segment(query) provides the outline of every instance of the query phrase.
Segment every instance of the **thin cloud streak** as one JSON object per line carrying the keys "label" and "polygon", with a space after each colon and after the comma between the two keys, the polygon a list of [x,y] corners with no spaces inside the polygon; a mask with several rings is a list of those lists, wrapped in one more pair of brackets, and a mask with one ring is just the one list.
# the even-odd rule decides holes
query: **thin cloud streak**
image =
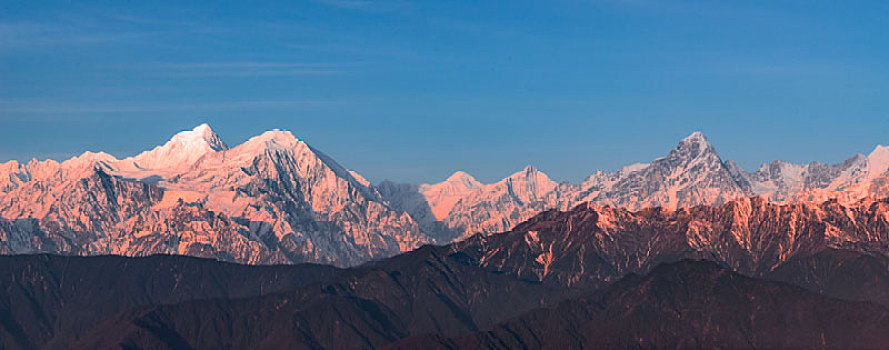
{"label": "thin cloud streak", "polygon": [[405,9],[411,4],[405,1],[395,0],[382,1],[384,0],[312,0],[313,2],[337,8],[352,10],[358,10],[368,12],[390,12]]}
{"label": "thin cloud streak", "polygon": [[266,62],[255,61],[251,62],[178,62],[161,64],[164,67],[179,69],[212,69],[235,68],[331,68],[342,67],[356,64],[351,64],[335,62],[307,62],[303,63],[285,62]]}
{"label": "thin cloud streak", "polygon": [[271,77],[337,75],[349,72],[346,68],[358,66],[360,63],[320,62],[275,62],[248,61],[244,62],[182,62],[162,63],[157,65],[160,69],[171,70],[168,76],[179,77]]}
{"label": "thin cloud streak", "polygon": [[42,103],[38,101],[24,101],[18,102],[0,101],[0,119],[12,118],[11,114],[61,114],[120,113],[157,112],[208,112],[269,109],[288,108],[308,106],[342,104],[344,101],[328,100],[266,100],[262,101],[205,102],[167,104],[145,103],[129,103],[125,102],[117,103]]}
{"label": "thin cloud streak", "polygon": [[101,32],[89,32],[74,26],[61,25],[31,22],[18,22],[10,23],[0,23],[0,51],[11,51],[15,49],[56,46],[63,45],[92,44],[99,44],[117,42],[127,42],[137,39],[144,39],[158,34],[157,32],[145,31]]}
{"label": "thin cloud streak", "polygon": [[200,71],[180,72],[168,74],[172,77],[196,78],[203,77],[273,77],[296,76],[309,76],[332,75],[344,74],[347,71],[339,70],[322,70],[300,69],[270,69],[249,70],[222,70]]}

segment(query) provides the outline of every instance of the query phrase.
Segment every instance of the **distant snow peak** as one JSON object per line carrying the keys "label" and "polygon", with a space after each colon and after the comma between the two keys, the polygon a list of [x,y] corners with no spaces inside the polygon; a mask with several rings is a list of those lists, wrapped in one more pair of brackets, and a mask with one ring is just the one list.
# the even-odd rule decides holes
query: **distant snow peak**
{"label": "distant snow peak", "polygon": [[165,144],[125,160],[128,164],[124,164],[123,168],[127,170],[131,168],[142,169],[160,169],[189,167],[206,154],[225,150],[229,148],[208,124],[204,123],[190,130],[182,131],[176,134]]}
{"label": "distant snow peak", "polygon": [[685,141],[689,142],[694,141],[702,141],[706,142],[708,140],[707,139],[703,133],[699,131],[694,131],[688,136],[681,141]]}
{"label": "distant snow peak", "polygon": [[245,144],[254,143],[261,143],[267,146],[279,146],[287,148],[295,145],[301,141],[297,138],[288,130],[272,129],[252,138],[248,140]]}
{"label": "distant snow peak", "polygon": [[469,174],[461,170],[455,172],[445,180],[448,182],[476,182],[475,178]]}
{"label": "distant snow peak", "polygon": [[[551,180],[547,175],[530,165],[528,165],[522,170],[513,174],[500,182],[507,184],[509,191],[519,200],[523,202],[533,202],[539,199],[556,187],[557,183]],[[497,189],[496,183],[492,188]]]}
{"label": "distant snow peak", "polygon": [[889,146],[878,145],[868,156],[868,178],[874,178],[886,172],[889,167]]}
{"label": "distant snow peak", "polygon": [[80,155],[60,163],[60,168],[65,169],[78,169],[78,176],[84,172],[89,171],[95,168],[101,168],[106,169],[110,167],[109,165],[118,160],[115,157],[105,152],[95,152],[87,151]]}
{"label": "distant snow peak", "polygon": [[508,177],[510,179],[536,179],[538,178],[542,180],[549,180],[548,176],[531,165],[526,165],[522,170],[517,172],[513,174]]}
{"label": "distant snow peak", "polygon": [[693,157],[697,157],[703,154],[715,152],[712,145],[701,131],[696,131],[691,134],[679,142],[676,151],[683,153],[687,152]]}
{"label": "distant snow peak", "polygon": [[65,161],[62,164],[70,162],[82,163],[85,162],[109,162],[118,160],[113,156],[104,152],[97,152],[87,151],[78,156]]}
{"label": "distant snow peak", "polygon": [[206,143],[212,149],[215,151],[219,151],[228,149],[228,147],[207,123],[203,123],[190,130],[181,132],[175,135],[174,138],[178,138],[185,142]]}
{"label": "distant snow peak", "polygon": [[531,165],[528,165],[520,171],[511,175],[503,180],[513,183],[527,183],[527,186],[532,186],[534,192],[540,195],[544,193],[541,192],[549,191],[557,184],[551,180],[547,175]]}

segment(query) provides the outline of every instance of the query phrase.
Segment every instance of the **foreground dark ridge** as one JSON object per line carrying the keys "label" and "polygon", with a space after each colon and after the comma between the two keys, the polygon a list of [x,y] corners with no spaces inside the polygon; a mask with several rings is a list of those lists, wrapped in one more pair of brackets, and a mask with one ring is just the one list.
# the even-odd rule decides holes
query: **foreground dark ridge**
{"label": "foreground dark ridge", "polygon": [[[158,344],[181,349],[178,338],[188,339],[189,347],[216,348],[245,347],[265,339],[274,342],[280,332],[295,326],[303,338],[288,340],[328,347],[344,342],[363,347],[385,344],[413,334],[435,333],[452,336],[482,329],[527,310],[559,301],[567,291],[517,279],[505,274],[493,273],[441,253],[441,248],[425,247],[416,251],[365,267],[343,270],[317,265],[278,266],[270,267],[233,265],[207,260],[169,256],[157,256],[146,258],[30,256],[4,257],[0,262],[4,278],[0,282],[0,347],[5,349],[34,348],[67,348],[79,342],[91,342],[86,348],[118,347],[114,344]],[[207,338],[189,339],[187,334],[173,337],[151,324],[165,320],[196,325]],[[186,319],[176,312],[166,319],[166,311],[195,307]],[[252,315],[232,316],[241,307],[258,312]],[[191,304],[175,304],[187,300],[201,300]],[[93,344],[102,339],[118,343]]]}
{"label": "foreground dark ridge", "polygon": [[139,258],[130,258],[115,256],[75,257],[48,255],[0,256],[0,336],[1,349],[64,348],[74,339],[114,313],[140,305],[161,305],[196,299],[227,299],[263,295],[297,289],[316,282],[328,280],[339,271],[335,268],[321,265],[267,266],[248,266],[182,256],[155,256]]}
{"label": "foreground dark ridge", "polygon": [[727,270],[711,262],[683,261],[659,266],[646,276],[632,275],[600,291],[561,303],[555,307],[535,310],[485,331],[450,339],[429,335],[402,340],[390,348],[395,348],[536,349],[625,349],[629,348],[674,349],[684,348],[713,349],[884,349],[889,339],[889,310],[871,303],[842,301],[825,297],[784,283],[756,280]]}
{"label": "foreground dark ridge", "polygon": [[[4,278],[0,284],[0,346],[5,349],[53,348],[229,348],[233,347],[372,348],[386,345],[409,346],[428,343],[469,348],[504,341],[501,333],[523,323],[539,325],[539,329],[527,327],[515,340],[532,348],[561,340],[538,333],[598,329],[597,322],[609,321],[614,338],[599,338],[594,331],[574,344],[600,344],[602,339],[618,344],[629,344],[642,335],[648,344],[671,345],[683,338],[703,339],[699,345],[724,344],[743,339],[738,348],[748,348],[747,343],[768,347],[776,338],[766,325],[778,326],[796,319],[809,320],[790,328],[801,338],[818,339],[826,326],[829,345],[843,344],[846,336],[858,338],[863,346],[887,333],[884,306],[832,299],[785,284],[744,277],[711,263],[682,262],[663,266],[644,279],[635,274],[602,289],[564,287],[524,281],[502,272],[489,272],[473,263],[464,253],[448,251],[449,247],[424,247],[416,251],[358,268],[343,270],[314,265],[280,266],[241,266],[200,259],[171,256],[140,258],[106,257],[12,256],[0,260]],[[807,288],[859,300],[884,300],[889,290],[886,261],[852,251],[827,251],[790,262],[786,272]],[[757,318],[745,324],[727,316],[757,314]],[[714,336],[698,316],[722,329]],[[686,308],[667,315],[657,307]],[[551,321],[553,313],[573,317]],[[488,337],[473,333],[492,329]],[[579,310],[573,314],[560,311],[566,308]],[[536,346],[528,337],[541,339]],[[676,323],[677,314],[687,318]],[[799,340],[799,346],[812,344]]]}
{"label": "foreground dark ridge", "polygon": [[756,198],[734,201],[721,206],[675,210],[649,209],[636,212],[584,204],[566,212],[546,211],[506,233],[478,237],[445,246],[426,246],[411,252],[349,269],[310,265],[252,267],[177,256],[154,256],[149,258],[33,256],[0,257],[0,347],[9,348],[115,347],[124,343],[135,347],[206,348],[264,346],[279,347],[290,341],[309,347],[377,347],[396,342],[428,334],[457,344],[474,332],[485,331],[536,308],[550,309],[567,298],[580,303],[630,274],[646,275],[655,267],[691,258],[713,261],[727,270],[753,277],[751,284],[774,280],[795,284],[823,296],[889,305],[889,262],[885,255],[887,202],[873,201],[850,207],[837,203],[776,205]]}

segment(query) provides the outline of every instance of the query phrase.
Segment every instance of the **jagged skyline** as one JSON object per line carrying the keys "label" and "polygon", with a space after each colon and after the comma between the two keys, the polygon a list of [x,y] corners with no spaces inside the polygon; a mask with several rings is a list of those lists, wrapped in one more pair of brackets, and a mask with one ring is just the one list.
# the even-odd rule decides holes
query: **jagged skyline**
{"label": "jagged skyline", "polygon": [[889,143],[888,52],[885,3],[879,1],[782,3],[769,2],[569,1],[494,3],[314,0],[263,4],[154,1],[115,6],[92,1],[9,4],[0,20],[0,160],[40,158],[68,159],[83,150],[102,150],[120,157],[136,155],[176,131],[208,121],[232,145],[271,128],[287,129],[345,164],[361,169],[373,181],[433,182],[460,168],[486,182],[495,181],[530,163],[554,178],[577,182],[594,169],[613,171],[628,163],[648,161],[696,129],[710,137],[723,156],[752,171],[765,159],[838,163],[849,155]]}
{"label": "jagged skyline", "polygon": [[[530,165],[494,183],[479,182],[466,172],[458,171],[441,182],[421,185],[386,181],[371,184],[357,168],[344,164],[286,130],[272,129],[230,148],[207,123],[177,133],[163,144],[121,160],[105,152],[87,152],[65,161],[0,162],[0,227],[10,239],[0,245],[0,251],[17,252],[51,249],[76,252],[127,254],[168,253],[189,254],[256,263],[300,262],[307,261],[350,265],[416,248],[427,243],[443,243],[464,239],[476,233],[491,234],[502,232],[539,213],[551,209],[568,210],[583,203],[637,210],[659,206],[668,210],[706,205],[717,205],[752,196],[779,203],[818,203],[831,199],[851,206],[884,198],[889,176],[889,147],[879,146],[867,155],[857,154],[838,164],[767,162],[754,172],[743,171],[734,161],[723,159],[703,133],[693,132],[649,163],[634,163],[614,172],[595,171],[580,182],[558,182]],[[70,243],[67,237],[93,230],[110,234],[77,238],[91,241],[88,246]]]}
{"label": "jagged skyline", "polygon": [[[236,143],[229,143],[207,122],[202,122],[193,127],[177,131],[166,143],[183,143],[196,149],[177,149],[169,152],[150,162],[168,163],[177,161],[191,163],[206,152],[228,149],[230,145],[240,145],[264,134],[282,132],[300,141],[308,141],[286,128],[273,128],[264,130]],[[530,168],[541,172],[549,179],[549,171],[532,161],[514,168],[497,170],[502,176],[491,178],[481,177],[463,167],[458,166],[440,174],[430,174],[428,181],[395,180],[388,178],[374,179],[361,172],[361,179],[376,184],[384,182],[395,182],[428,185],[448,182],[454,176],[467,177],[474,182],[480,181],[479,184],[493,184]],[[838,166],[855,158],[875,154],[880,157],[889,159],[889,155],[883,155],[889,148],[881,144],[876,144],[869,150],[859,150],[846,156],[835,162],[820,160],[814,157],[797,161],[782,159],[761,159],[751,167],[742,166],[734,159],[720,157],[721,160],[748,173],[754,173],[782,163],[805,166],[815,163],[828,166]],[[611,169],[607,168],[595,167],[578,179],[552,177],[552,181],[559,183],[580,183],[589,179],[591,173],[617,173],[637,170],[655,160],[663,158],[662,151],[675,145],[675,141],[702,140],[709,147],[713,147],[713,141],[702,131],[696,130],[672,141],[667,148],[646,151],[656,155],[646,160],[627,160]],[[60,163],[70,159],[96,157],[124,161],[129,161],[164,148],[165,144],[156,141],[152,144],[142,148],[135,154],[116,154],[99,149],[74,150],[70,156],[52,157],[36,157],[28,159],[0,159],[0,164],[13,162],[24,164],[34,161],[52,161]],[[170,136],[169,132],[162,139]],[[351,170],[359,170],[353,166]],[[717,153],[722,154],[721,150]]]}

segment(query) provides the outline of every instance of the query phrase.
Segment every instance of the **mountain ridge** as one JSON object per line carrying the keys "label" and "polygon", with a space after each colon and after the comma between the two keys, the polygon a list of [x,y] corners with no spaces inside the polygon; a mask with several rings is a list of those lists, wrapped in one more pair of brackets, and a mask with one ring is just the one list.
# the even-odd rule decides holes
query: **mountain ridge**
{"label": "mountain ridge", "polygon": [[[416,347],[416,341],[479,347],[476,341],[510,344],[515,339],[532,348],[571,339],[572,330],[594,329],[582,334],[601,334],[578,343],[623,348],[644,338],[646,344],[667,346],[693,338],[706,344],[748,344],[750,348],[818,344],[822,332],[828,344],[860,344],[868,348],[883,337],[889,302],[889,260],[885,248],[889,239],[889,201],[873,201],[849,207],[834,201],[819,203],[774,203],[755,196],[714,206],[675,209],[651,208],[636,211],[587,203],[567,211],[547,210],[507,232],[493,235],[477,234],[466,240],[445,245],[425,245],[405,253],[346,269],[314,264],[247,266],[186,257],[160,255],[147,257],[23,255],[0,257],[0,303],[0,348],[201,348],[270,346],[377,348],[385,345]],[[179,206],[184,215],[200,208]],[[788,334],[794,335],[792,343],[782,343]]]}
{"label": "mountain ridge", "polygon": [[586,202],[638,210],[649,207],[688,208],[700,205],[719,205],[740,198],[759,196],[771,201],[819,203],[833,198],[847,204],[875,198],[889,190],[889,147],[877,146],[868,156],[857,155],[835,166],[814,162],[802,165],[774,160],[749,173],[730,160],[723,160],[703,132],[693,132],[665,155],[650,162],[628,165],[615,172],[595,172],[578,184],[554,181],[532,165],[490,184],[481,183],[464,171],[457,171],[441,183],[416,185],[387,182],[373,184],[286,130],[272,129],[231,148],[205,123],[193,129],[179,132],[162,145],[123,160],[106,153],[87,152],[60,163],[52,160],[0,163],[0,236],[0,253],[50,252],[139,255],[158,253],[182,253],[250,263],[284,263],[319,262],[348,266],[397,254],[430,243],[443,244],[468,238],[476,233],[492,234],[508,230],[539,213],[551,209],[567,210]]}
{"label": "mountain ridge", "polygon": [[[0,198],[0,218],[12,223],[0,226],[0,252],[7,254],[42,251],[81,254],[99,254],[144,255],[158,253],[184,254],[251,263],[281,263],[322,262],[345,266],[406,251],[431,241],[407,214],[391,210],[374,188],[364,184],[328,156],[315,150],[286,131],[276,130],[269,131],[229,149],[205,123],[193,129],[176,134],[165,144],[133,158],[118,160],[109,155],[89,154],[63,162],[29,162],[29,166],[5,166],[12,169]],[[43,237],[48,244],[35,242],[30,237]],[[138,164],[143,158],[151,161]]]}

